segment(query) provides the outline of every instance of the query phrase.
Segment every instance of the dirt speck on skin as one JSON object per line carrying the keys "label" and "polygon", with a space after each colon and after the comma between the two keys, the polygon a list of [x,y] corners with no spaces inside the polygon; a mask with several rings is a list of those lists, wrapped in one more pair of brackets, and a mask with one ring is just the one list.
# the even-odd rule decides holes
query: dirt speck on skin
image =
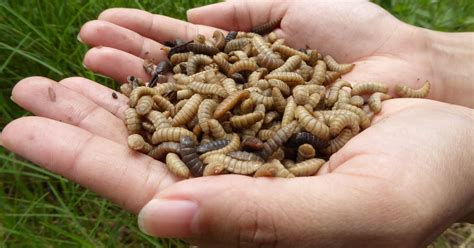
{"label": "dirt speck on skin", "polygon": [[56,100],[56,94],[53,88],[52,87],[48,87],[48,94],[50,101],[55,102]]}
{"label": "dirt speck on skin", "polygon": [[116,92],[112,92],[112,97],[113,99],[117,99],[118,97],[117,93]]}

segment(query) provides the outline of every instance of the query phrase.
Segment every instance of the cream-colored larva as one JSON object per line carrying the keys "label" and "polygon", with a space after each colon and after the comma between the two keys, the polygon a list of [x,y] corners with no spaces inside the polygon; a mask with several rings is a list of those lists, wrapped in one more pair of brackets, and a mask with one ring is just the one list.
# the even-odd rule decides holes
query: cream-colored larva
{"label": "cream-colored larva", "polygon": [[426,81],[421,88],[417,89],[413,89],[408,87],[408,86],[397,84],[395,88],[395,90],[398,96],[405,98],[426,98],[429,93],[431,85],[430,85],[429,81]]}
{"label": "cream-colored larva", "polygon": [[190,176],[190,172],[188,168],[185,164],[179,157],[177,154],[173,153],[168,153],[166,156],[166,164],[168,169],[175,175],[182,178],[189,178]]}
{"label": "cream-colored larva", "polygon": [[367,103],[373,113],[379,113],[381,110],[382,105],[382,101],[390,99],[391,97],[390,95],[380,92],[374,92],[369,98]]}

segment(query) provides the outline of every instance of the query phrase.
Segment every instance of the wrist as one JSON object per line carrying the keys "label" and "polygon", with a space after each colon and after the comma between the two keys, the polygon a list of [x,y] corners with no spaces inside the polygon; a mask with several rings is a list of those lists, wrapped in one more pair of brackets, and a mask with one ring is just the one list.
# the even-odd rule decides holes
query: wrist
{"label": "wrist", "polygon": [[427,59],[429,59],[433,80],[432,84],[442,92],[441,96],[439,100],[444,102],[456,104],[472,108],[474,107],[474,100],[471,99],[474,92],[474,87],[472,87],[472,79],[474,76],[474,72],[471,67],[474,59],[474,33],[450,33],[440,32],[419,28],[420,31],[424,37]]}

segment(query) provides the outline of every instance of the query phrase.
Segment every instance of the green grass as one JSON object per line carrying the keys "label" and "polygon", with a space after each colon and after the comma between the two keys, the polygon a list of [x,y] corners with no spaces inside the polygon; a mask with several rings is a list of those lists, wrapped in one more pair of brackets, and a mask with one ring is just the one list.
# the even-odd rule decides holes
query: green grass
{"label": "green grass", "polygon": [[[0,247],[69,247],[73,246],[98,247],[121,247],[126,246],[147,247],[151,246],[164,247],[182,247],[184,243],[176,240],[150,238],[139,231],[136,225],[136,217],[123,211],[114,204],[61,177],[48,172],[0,147],[0,209]],[[14,119],[28,114],[10,100],[11,88],[22,78],[35,75],[45,76],[57,80],[66,77],[80,75],[114,87],[113,81],[85,70],[82,66],[82,58],[87,49],[76,40],[80,26],[88,20],[95,19],[102,10],[112,7],[128,7],[141,8],[152,12],[183,18],[186,10],[194,6],[204,5],[216,1],[208,0],[185,1],[129,0],[91,1],[83,0],[65,1],[57,0],[45,1],[35,0],[13,1],[0,0],[0,71],[0,129]],[[443,31],[474,31],[474,5],[472,1],[424,0],[417,1],[403,0],[381,0],[375,1],[404,21],[417,25]],[[465,242],[468,237],[473,240],[473,226],[462,226],[441,237],[434,243],[435,247],[447,247]]]}

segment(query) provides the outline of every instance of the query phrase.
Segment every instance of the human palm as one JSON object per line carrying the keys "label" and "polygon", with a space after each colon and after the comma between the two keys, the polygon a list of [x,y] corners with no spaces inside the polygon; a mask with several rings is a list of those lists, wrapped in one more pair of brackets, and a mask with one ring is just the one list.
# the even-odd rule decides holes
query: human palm
{"label": "human palm", "polygon": [[[42,78],[28,78],[17,84],[13,92],[13,100],[39,117],[27,117],[14,121],[5,128],[1,138],[5,147],[52,171],[62,175],[111,199],[130,211],[137,212],[146,205],[141,215],[141,225],[150,235],[188,237],[192,243],[211,245],[247,244],[251,242],[283,245],[311,246],[339,243],[353,246],[366,244],[419,245],[429,241],[447,225],[461,216],[454,214],[435,219],[450,209],[448,203],[464,209],[472,208],[469,197],[456,197],[445,192],[467,192],[472,185],[468,179],[474,175],[464,168],[455,171],[443,164],[457,164],[466,157],[460,156],[442,156],[443,152],[468,143],[446,141],[457,140],[468,142],[458,131],[446,132],[445,136],[433,138],[433,130],[448,130],[455,123],[469,131],[470,112],[464,108],[422,100],[393,100],[385,102],[382,112],[374,120],[375,124],[355,137],[341,150],[332,156],[316,177],[289,179],[252,178],[233,175],[193,179],[182,181],[170,175],[162,163],[128,149],[126,142],[127,132],[123,124],[123,111],[127,106],[127,98],[121,95],[116,99],[111,97],[112,90],[82,78],[69,78],[58,83]],[[306,3],[312,8],[303,8],[305,2],[285,3],[256,2],[250,9],[244,4],[222,4],[218,15],[210,15],[208,9],[190,12],[190,21],[203,24],[199,26],[136,10],[114,9],[104,12],[97,21],[90,22],[81,29],[81,39],[94,47],[85,56],[84,63],[88,68],[123,82],[128,74],[147,78],[141,67],[143,58],[165,59],[159,42],[176,38],[191,39],[196,33],[211,34],[215,29],[205,25],[216,26],[226,30],[245,29],[275,18],[283,17],[281,28],[277,32],[292,45],[314,47],[326,54],[332,54],[342,62],[356,61],[357,65],[347,79],[372,80],[393,83],[405,80],[414,83],[413,77],[429,79],[429,70],[414,62],[417,57],[402,59],[399,51],[405,51],[401,41],[408,39],[396,31],[392,36],[382,37],[383,29],[406,28],[382,10],[364,1],[349,3],[323,1]],[[149,209],[170,200],[187,200],[199,207],[196,216],[168,208],[157,214]],[[371,23],[377,16],[382,17],[368,30],[362,23]],[[313,20],[298,19],[306,16],[313,16],[319,11],[323,12]],[[426,143],[440,143],[433,152]],[[448,182],[447,175],[456,176],[456,183]],[[349,13],[346,9],[365,11],[361,14]],[[309,30],[315,34],[307,40]],[[417,68],[417,73],[407,70]]]}

